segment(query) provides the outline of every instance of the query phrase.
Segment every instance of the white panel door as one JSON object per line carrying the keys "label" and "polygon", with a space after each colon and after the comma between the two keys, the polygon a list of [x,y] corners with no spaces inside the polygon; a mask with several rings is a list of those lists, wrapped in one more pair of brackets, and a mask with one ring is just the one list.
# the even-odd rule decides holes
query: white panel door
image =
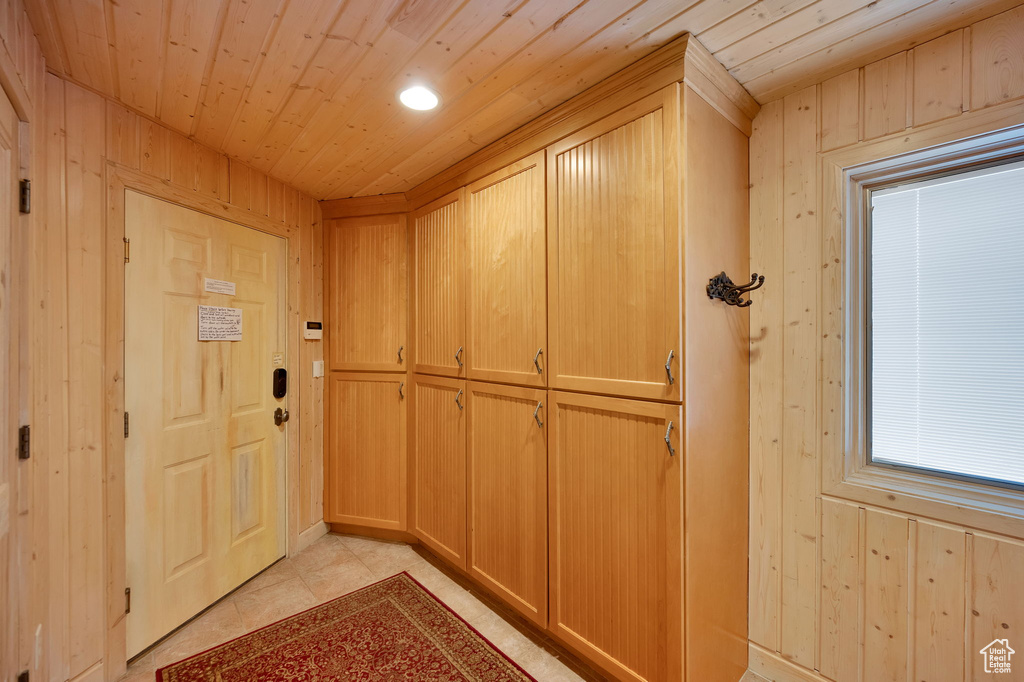
{"label": "white panel door", "polygon": [[[128,584],[132,590],[132,608],[128,618],[128,656],[136,654],[282,556],[285,552],[284,473],[287,424],[275,425],[274,412],[288,403],[272,396],[272,372],[285,361],[285,294],[286,242],[280,238],[128,190],[126,194],[126,235],[130,239],[131,259],[126,266],[126,410],[130,416],[130,434],[126,443],[126,493]],[[200,305],[241,310],[241,341],[199,341],[198,311]],[[208,279],[232,283],[235,293],[214,293]]]}

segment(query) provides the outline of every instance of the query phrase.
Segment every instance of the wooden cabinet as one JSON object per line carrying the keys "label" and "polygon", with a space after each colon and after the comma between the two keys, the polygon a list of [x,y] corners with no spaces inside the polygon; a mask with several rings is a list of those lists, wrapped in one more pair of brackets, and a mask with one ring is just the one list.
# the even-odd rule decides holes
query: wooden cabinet
{"label": "wooden cabinet", "polygon": [[327,283],[325,295],[329,321],[329,367],[334,370],[403,371],[408,367],[407,311],[408,295],[407,261],[408,245],[405,215],[335,220],[327,227]]}
{"label": "wooden cabinet", "polygon": [[675,89],[648,97],[548,147],[548,286],[551,326],[549,330],[551,386],[556,388],[660,400],[680,401],[680,291],[679,180],[675,170],[679,104]]}
{"label": "wooden cabinet", "polygon": [[641,682],[735,682],[747,667],[747,448],[749,352],[748,311],[706,297],[708,279],[723,271],[742,282],[748,273],[748,138],[757,105],[699,45],[687,41],[598,86],[391,201],[351,201],[352,212],[409,202],[412,251],[412,365],[409,529],[426,547],[613,678]]}
{"label": "wooden cabinet", "polygon": [[537,386],[546,385],[544,348],[547,342],[545,168],[543,152],[539,152],[470,184],[466,190],[466,235],[468,262],[467,355],[468,376],[472,379]]}
{"label": "wooden cabinet", "polygon": [[466,382],[458,379],[416,375],[414,379],[413,407],[414,413],[412,460],[413,474],[414,534],[429,547],[456,566],[466,569],[467,525]]}
{"label": "wooden cabinet", "polygon": [[682,582],[680,564],[681,489],[680,406],[552,391],[550,399],[549,497],[550,521],[550,629],[566,642],[623,680],[680,680],[680,615]]}
{"label": "wooden cabinet", "polygon": [[460,190],[429,204],[413,214],[413,224],[415,275],[414,311],[415,321],[415,372],[460,377],[465,377],[466,350],[465,346],[463,264],[462,206]]}
{"label": "wooden cabinet", "polygon": [[523,615],[542,627],[547,627],[547,420],[546,392],[538,389],[469,382],[467,405],[469,468],[469,573]]}
{"label": "wooden cabinet", "polygon": [[327,392],[329,407],[326,458],[327,497],[325,507],[325,521],[332,523],[343,523],[383,529],[406,530],[407,489],[406,398],[408,391],[405,374],[344,373],[331,372]]}

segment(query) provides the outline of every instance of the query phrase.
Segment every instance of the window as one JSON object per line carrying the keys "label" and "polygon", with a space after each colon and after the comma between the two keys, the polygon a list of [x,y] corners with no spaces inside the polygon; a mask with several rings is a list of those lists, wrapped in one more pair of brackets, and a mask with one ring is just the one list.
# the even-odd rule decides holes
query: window
{"label": "window", "polygon": [[870,190],[871,218],[868,239],[868,452],[871,463],[928,470],[942,474],[1024,485],[1024,160]]}

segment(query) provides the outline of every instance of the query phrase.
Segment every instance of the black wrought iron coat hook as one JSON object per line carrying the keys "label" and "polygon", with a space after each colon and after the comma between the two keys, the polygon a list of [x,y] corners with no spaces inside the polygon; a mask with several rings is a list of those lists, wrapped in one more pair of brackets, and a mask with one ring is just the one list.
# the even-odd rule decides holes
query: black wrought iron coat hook
{"label": "black wrought iron coat hook", "polygon": [[747,307],[752,304],[752,300],[745,300],[740,296],[763,286],[765,276],[752,273],[750,284],[739,286],[735,285],[724,271],[710,279],[706,289],[709,298],[723,300],[729,305],[741,307]]}

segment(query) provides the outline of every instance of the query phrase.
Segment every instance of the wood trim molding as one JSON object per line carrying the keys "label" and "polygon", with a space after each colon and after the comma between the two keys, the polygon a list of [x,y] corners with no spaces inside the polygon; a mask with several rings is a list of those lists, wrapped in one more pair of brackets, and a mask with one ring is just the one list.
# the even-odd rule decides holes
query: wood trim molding
{"label": "wood trim molding", "polygon": [[833,682],[827,678],[814,671],[808,670],[784,658],[776,653],[767,650],[750,641],[749,646],[749,670],[772,682]]}
{"label": "wood trim molding", "polygon": [[410,212],[409,202],[404,193],[396,193],[321,201],[320,204],[324,220],[369,216],[377,216]]}
{"label": "wood trim molding", "polygon": [[414,546],[420,544],[420,539],[410,532],[390,529],[376,528],[366,526],[341,523],[329,523],[329,532],[338,534],[365,537],[392,542],[399,542]]}
{"label": "wood trim molding", "polygon": [[16,65],[7,50],[0,46],[0,85],[10,101],[20,121],[35,121],[33,110],[33,103]]}
{"label": "wood trim molding", "polygon": [[405,193],[411,209],[415,209],[458,188],[469,184],[533,153],[538,151],[628,105],[656,93],[669,85],[686,80],[732,122],[749,136],[752,117],[760,110],[756,102],[691,34],[684,34],[656,51],[574,97]]}

